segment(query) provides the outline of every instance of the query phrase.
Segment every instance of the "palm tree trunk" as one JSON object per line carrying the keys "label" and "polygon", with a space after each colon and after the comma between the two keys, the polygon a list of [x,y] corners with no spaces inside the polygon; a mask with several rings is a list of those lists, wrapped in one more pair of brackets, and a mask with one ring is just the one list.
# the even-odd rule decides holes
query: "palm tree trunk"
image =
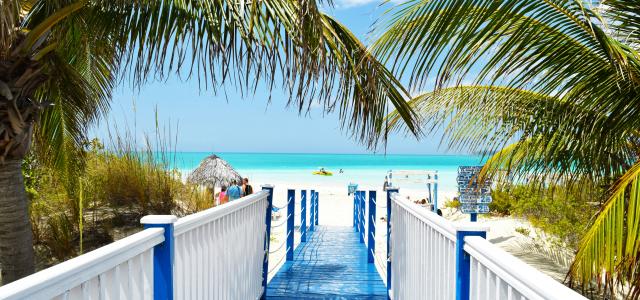
{"label": "palm tree trunk", "polygon": [[0,269],[1,283],[4,284],[17,280],[34,272],[34,257],[31,226],[29,221],[28,206],[28,200],[24,185],[21,164],[22,166],[22,159],[9,159],[0,164]]}

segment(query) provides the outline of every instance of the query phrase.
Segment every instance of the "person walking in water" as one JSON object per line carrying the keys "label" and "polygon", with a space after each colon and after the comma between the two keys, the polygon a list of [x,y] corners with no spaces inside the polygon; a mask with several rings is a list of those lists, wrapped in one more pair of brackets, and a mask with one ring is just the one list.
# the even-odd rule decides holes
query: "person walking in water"
{"label": "person walking in water", "polygon": [[253,189],[249,182],[248,178],[244,178],[243,180],[242,187],[243,196],[247,196],[253,193]]}
{"label": "person walking in water", "polygon": [[236,180],[232,180],[231,183],[230,187],[227,189],[226,194],[228,198],[228,201],[232,201],[241,198],[242,194],[242,190],[240,186],[239,187]]}

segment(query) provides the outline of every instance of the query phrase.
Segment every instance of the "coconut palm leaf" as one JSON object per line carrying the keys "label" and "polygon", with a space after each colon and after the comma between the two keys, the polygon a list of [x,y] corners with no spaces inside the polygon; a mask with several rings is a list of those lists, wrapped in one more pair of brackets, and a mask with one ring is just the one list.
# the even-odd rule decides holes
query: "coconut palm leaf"
{"label": "coconut palm leaf", "polygon": [[570,274],[571,278],[581,283],[583,287],[590,286],[593,278],[597,278],[598,284],[604,283],[605,287],[613,294],[617,284],[621,282],[631,282],[629,294],[633,298],[637,298],[640,292],[640,286],[637,285],[639,260],[638,255],[640,248],[640,162],[632,166],[612,187],[609,198],[605,203],[594,222],[581,241],[579,249],[572,264]]}
{"label": "coconut palm leaf", "polygon": [[[597,111],[586,109],[560,98],[519,89],[491,86],[461,86],[452,88],[446,88],[416,96],[409,103],[420,116],[419,120],[428,132],[443,130],[443,140],[450,149],[477,152],[502,156],[499,161],[512,160],[508,174],[515,180],[534,176],[539,177],[559,178],[588,176],[595,180],[599,180],[619,176],[632,164],[638,148],[632,143],[638,138],[636,131],[620,132],[607,127],[607,116]],[[395,130],[402,130],[403,124],[393,111],[389,116],[389,126]],[[586,131],[580,129],[593,126],[604,128],[600,131]],[[505,154],[514,155],[518,153],[517,158],[509,159],[505,158]],[[502,148],[510,144],[512,149],[507,152]],[[604,133],[608,138],[602,139]]]}
{"label": "coconut palm leaf", "polygon": [[[302,112],[309,108],[313,99],[324,105],[325,109],[330,111],[337,107],[344,127],[362,141],[374,146],[388,104],[394,105],[408,124],[413,124],[414,117],[405,102],[407,93],[399,82],[378,62],[346,27],[319,11],[314,1],[259,1],[249,4],[233,1],[210,2],[190,1],[87,1],[77,13],[65,19],[55,19],[65,31],[60,34],[68,34],[70,27],[89,24],[104,39],[117,46],[110,52],[102,45],[90,53],[107,52],[110,76],[114,73],[125,74],[124,70],[131,70],[135,83],[142,84],[151,77],[163,78],[173,71],[204,78],[204,84],[214,89],[228,80],[234,80],[242,91],[254,90],[261,79],[272,88],[278,78],[282,78],[283,86],[291,93],[290,104],[295,106]],[[49,15],[51,11],[71,11],[81,2],[61,1],[43,1],[37,5],[32,15],[33,20],[44,19],[41,15]],[[82,38],[77,37],[63,49],[77,49],[84,51]],[[119,57],[120,65],[114,63],[113,57]],[[39,22],[33,30],[44,27]],[[108,84],[103,84],[105,91],[110,89]],[[71,31],[76,35],[81,32]]]}
{"label": "coconut palm leaf", "polygon": [[[635,262],[640,258],[631,245],[628,256],[622,257],[616,243],[626,244],[625,238],[634,233],[639,221],[624,202],[630,197],[637,167],[631,167],[638,159],[640,101],[639,8],[637,1],[523,0],[484,1],[450,0],[436,1],[416,0],[407,2],[391,10],[381,24],[384,32],[374,46],[374,52],[392,63],[397,76],[411,76],[412,90],[421,90],[431,81],[435,91],[414,98],[410,103],[426,123],[427,133],[443,127],[448,137],[448,146],[495,153],[484,171],[506,167],[512,180],[538,174],[554,181],[586,176],[599,184],[621,178],[583,243],[572,274],[584,286],[605,276],[608,288],[618,283],[634,285],[630,297],[639,298],[640,268]],[[471,82],[472,87],[461,87],[462,82]],[[393,125],[396,118],[391,114],[390,119]]]}
{"label": "coconut palm leaf", "polygon": [[[176,74],[183,79],[197,78],[203,89],[210,89],[215,93],[222,84],[233,83],[242,94],[252,93],[264,84],[270,89],[281,88],[290,94],[289,104],[304,114],[314,101],[323,104],[325,111],[337,110],[343,126],[359,140],[371,146],[377,145],[388,105],[394,105],[411,130],[417,132],[412,111],[405,102],[408,96],[404,88],[348,29],[319,10],[315,0],[208,1],[183,0],[6,0],[0,7],[0,172],[15,174],[30,147],[34,129],[36,147],[43,161],[49,162],[69,178],[76,177],[68,171],[79,169],[70,165],[79,161],[76,154],[83,143],[88,126],[108,110],[113,87],[121,80],[131,82],[135,87]],[[10,274],[3,273],[2,280],[11,281],[33,271],[31,244],[27,233],[0,229],[0,248],[19,243],[22,247],[16,257],[0,256],[0,263]],[[8,207],[26,203],[20,175],[11,184],[14,195],[0,195],[0,203],[9,203]],[[27,218],[25,209],[18,214],[0,216],[13,218],[6,223],[25,224]],[[1,232],[13,234],[10,238]]]}
{"label": "coconut palm leaf", "polygon": [[613,114],[610,119],[613,124],[621,122],[617,117],[624,118],[629,117],[628,113],[637,113],[632,104],[622,106],[617,99],[632,93],[631,102],[639,101],[637,96],[638,54],[634,49],[623,44],[613,36],[608,35],[599,23],[601,19],[598,14],[578,1],[547,1],[535,0],[513,1],[477,1],[452,0],[448,1],[409,1],[392,12],[382,27],[386,31],[374,46],[375,52],[392,61],[400,77],[408,70],[416,90],[431,78],[435,79],[437,88],[446,87],[468,80],[472,73],[472,83],[483,85],[500,85],[513,88],[521,88],[549,95],[562,95],[574,102]]}
{"label": "coconut palm leaf", "polygon": [[[57,78],[82,78],[83,82],[72,80],[73,84],[62,84],[67,87],[86,90],[63,93],[39,94],[58,99],[39,99],[63,106],[62,101],[82,100],[75,95],[83,95],[90,99],[85,108],[73,105],[63,108],[45,110],[41,126],[37,130],[41,144],[38,148],[59,167],[67,160],[59,156],[69,151],[58,151],[63,144],[81,146],[86,127],[102,113],[107,111],[110,92],[120,74],[129,74],[139,86],[152,77],[163,78],[173,71],[203,78],[205,88],[211,84],[213,89],[229,80],[234,80],[243,92],[256,88],[257,79],[263,79],[273,88],[278,71],[291,96],[289,102],[303,112],[310,108],[312,98],[323,104],[327,111],[338,109],[344,127],[360,140],[374,146],[378,140],[387,105],[394,105],[413,131],[417,132],[412,113],[405,102],[406,92],[401,85],[344,26],[318,10],[313,1],[260,1],[244,6],[234,1],[184,3],[180,1],[36,1],[25,22],[28,31],[19,48],[25,51],[33,48],[36,42],[55,41],[39,50],[34,57],[46,65],[54,61],[45,55],[56,56],[55,64],[66,63],[68,67],[51,65],[47,67],[58,72],[64,71],[78,74],[61,75]],[[57,90],[56,81],[43,86],[43,90]],[[52,124],[51,120],[66,121],[66,124]],[[65,110],[67,117],[55,116]]]}

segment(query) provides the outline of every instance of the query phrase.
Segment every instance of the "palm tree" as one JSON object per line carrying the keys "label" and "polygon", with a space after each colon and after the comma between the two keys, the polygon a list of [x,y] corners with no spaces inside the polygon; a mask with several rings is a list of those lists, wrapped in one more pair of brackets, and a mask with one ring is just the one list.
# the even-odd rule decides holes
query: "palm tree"
{"label": "palm tree", "polygon": [[[412,90],[429,90],[414,97],[411,103],[429,130],[444,129],[449,147],[493,154],[483,169],[483,176],[494,176],[511,183],[533,178],[542,183],[551,181],[569,183],[584,178],[610,187],[603,206],[582,240],[570,271],[570,280],[588,289],[594,282],[610,294],[624,284],[631,286],[625,291],[633,298],[640,297],[640,158],[640,2],[620,0],[585,1],[581,0],[508,0],[486,1],[458,0],[413,0],[400,5],[387,14],[381,24],[384,31],[374,45],[374,53],[392,62],[397,77],[409,76]],[[391,126],[401,127],[398,115],[389,115]]]}
{"label": "palm tree", "polygon": [[277,84],[290,93],[289,103],[302,111],[311,106],[311,99],[323,104],[326,111],[337,110],[345,127],[359,140],[372,145],[376,143],[389,103],[401,112],[409,124],[414,116],[405,101],[407,93],[395,78],[377,61],[348,29],[331,17],[321,12],[316,1],[276,0],[263,1],[143,0],[0,0],[0,263],[3,283],[10,282],[33,272],[33,250],[21,164],[32,143],[42,157],[71,177],[77,151],[85,138],[86,127],[108,110],[112,89],[121,80],[131,80],[134,86],[139,86],[150,80],[161,79],[173,73],[186,78],[197,77],[202,86],[214,89],[226,82],[234,82],[243,93],[252,93],[260,81],[273,88]]}

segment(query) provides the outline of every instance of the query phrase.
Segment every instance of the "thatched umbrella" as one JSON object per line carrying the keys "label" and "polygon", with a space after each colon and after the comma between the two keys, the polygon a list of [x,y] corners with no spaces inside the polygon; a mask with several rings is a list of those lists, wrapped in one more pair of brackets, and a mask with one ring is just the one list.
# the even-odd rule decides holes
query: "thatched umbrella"
{"label": "thatched umbrella", "polygon": [[188,176],[187,180],[192,183],[206,186],[214,190],[217,185],[230,185],[232,180],[236,180],[237,184],[241,182],[242,177],[232,168],[230,164],[216,155],[212,155],[205,158],[195,170]]}

